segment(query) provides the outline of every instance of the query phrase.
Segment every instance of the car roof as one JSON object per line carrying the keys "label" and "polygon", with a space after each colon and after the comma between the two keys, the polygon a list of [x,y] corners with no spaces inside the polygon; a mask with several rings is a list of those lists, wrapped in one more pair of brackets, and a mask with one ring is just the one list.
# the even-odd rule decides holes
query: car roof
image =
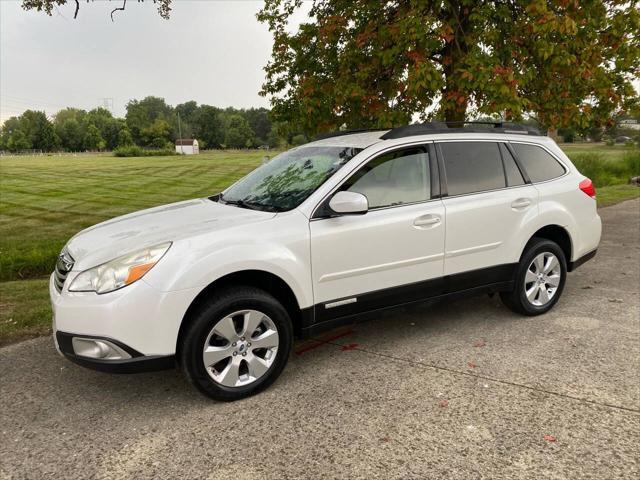
{"label": "car roof", "polygon": [[343,135],[334,136],[314,141],[305,145],[306,146],[333,146],[359,148],[363,149],[381,141],[382,141],[380,137],[390,130],[379,130],[377,131],[372,131],[353,133],[346,133]]}
{"label": "car roof", "polygon": [[330,146],[360,148],[363,149],[380,142],[391,145],[409,143],[413,143],[417,141],[437,141],[459,139],[474,140],[523,141],[543,144],[549,142],[550,138],[542,135],[527,135],[526,133],[520,134],[516,132],[511,133],[497,132],[487,129],[487,131],[467,131],[463,130],[457,131],[425,133],[418,135],[398,138],[396,139],[383,139],[382,137],[391,130],[381,130],[362,132],[346,133],[317,140],[306,144],[303,146]]}

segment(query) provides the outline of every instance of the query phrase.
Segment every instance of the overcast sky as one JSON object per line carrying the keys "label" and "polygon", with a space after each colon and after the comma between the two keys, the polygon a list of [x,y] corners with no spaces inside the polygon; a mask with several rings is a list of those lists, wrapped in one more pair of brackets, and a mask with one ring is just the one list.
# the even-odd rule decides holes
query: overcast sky
{"label": "overcast sky", "polygon": [[[256,20],[255,15],[262,4],[262,0],[174,0],[171,20],[161,20],[152,1],[141,3],[129,1],[126,12],[115,13],[115,22],[111,22],[109,13],[116,2],[97,1],[89,4],[82,1],[78,19],[73,21],[74,4],[59,7],[50,18],[42,13],[22,11],[19,0],[0,0],[0,116],[2,121],[27,109],[45,110],[49,116],[67,106],[90,109],[103,104],[104,99],[113,99],[113,114],[123,117],[127,100],[153,95],[164,97],[172,105],[191,100],[221,107],[232,106],[239,107],[268,106],[268,100],[258,95],[264,76],[263,68],[269,59],[272,40],[267,28]],[[297,17],[300,22],[305,16],[301,14]]]}

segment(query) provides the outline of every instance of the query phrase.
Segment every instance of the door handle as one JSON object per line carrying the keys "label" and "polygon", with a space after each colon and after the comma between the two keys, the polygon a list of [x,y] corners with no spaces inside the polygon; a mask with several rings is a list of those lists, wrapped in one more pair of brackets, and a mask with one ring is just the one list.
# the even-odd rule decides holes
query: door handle
{"label": "door handle", "polygon": [[431,214],[427,214],[419,217],[414,220],[413,225],[417,227],[421,227],[434,226],[440,223],[441,221],[440,217],[436,215]]}
{"label": "door handle", "polygon": [[523,209],[531,205],[531,200],[527,198],[520,198],[516,200],[511,204],[511,208],[516,209]]}

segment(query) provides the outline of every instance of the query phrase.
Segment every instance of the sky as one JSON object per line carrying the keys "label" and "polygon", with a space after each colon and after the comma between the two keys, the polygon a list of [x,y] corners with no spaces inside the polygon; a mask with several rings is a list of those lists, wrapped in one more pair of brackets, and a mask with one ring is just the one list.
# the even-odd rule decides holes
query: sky
{"label": "sky", "polygon": [[[152,95],[163,97],[172,105],[191,100],[220,107],[269,107],[268,99],[258,96],[264,77],[263,69],[270,58],[272,39],[267,27],[256,20],[255,15],[263,4],[262,0],[174,0],[170,21],[161,19],[152,1],[141,3],[129,0],[125,12],[116,12],[113,23],[108,15],[118,2],[96,1],[88,4],[82,1],[77,20],[73,19],[74,3],[60,7],[49,17],[43,13],[23,11],[19,0],[0,0],[0,122],[29,109],[45,110],[48,115],[68,106],[90,109],[98,106],[109,105],[115,115],[124,117],[126,102]],[[305,19],[304,8],[294,20],[294,24]]]}

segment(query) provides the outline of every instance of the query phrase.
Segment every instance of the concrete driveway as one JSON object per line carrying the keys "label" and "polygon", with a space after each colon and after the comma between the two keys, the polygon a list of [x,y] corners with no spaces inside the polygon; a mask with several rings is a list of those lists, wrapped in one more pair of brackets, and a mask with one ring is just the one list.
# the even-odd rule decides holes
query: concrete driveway
{"label": "concrete driveway", "polygon": [[513,315],[495,298],[484,297],[386,315],[324,337],[327,342],[300,342],[284,374],[268,391],[247,400],[229,404],[210,402],[190,387],[177,371],[119,377],[85,370],[62,359],[55,352],[49,336],[0,349],[0,479],[9,478],[389,478],[638,478],[640,461],[640,229],[640,202],[635,200],[602,210],[604,236],[598,256],[570,276],[562,300],[551,313],[534,319]]}

